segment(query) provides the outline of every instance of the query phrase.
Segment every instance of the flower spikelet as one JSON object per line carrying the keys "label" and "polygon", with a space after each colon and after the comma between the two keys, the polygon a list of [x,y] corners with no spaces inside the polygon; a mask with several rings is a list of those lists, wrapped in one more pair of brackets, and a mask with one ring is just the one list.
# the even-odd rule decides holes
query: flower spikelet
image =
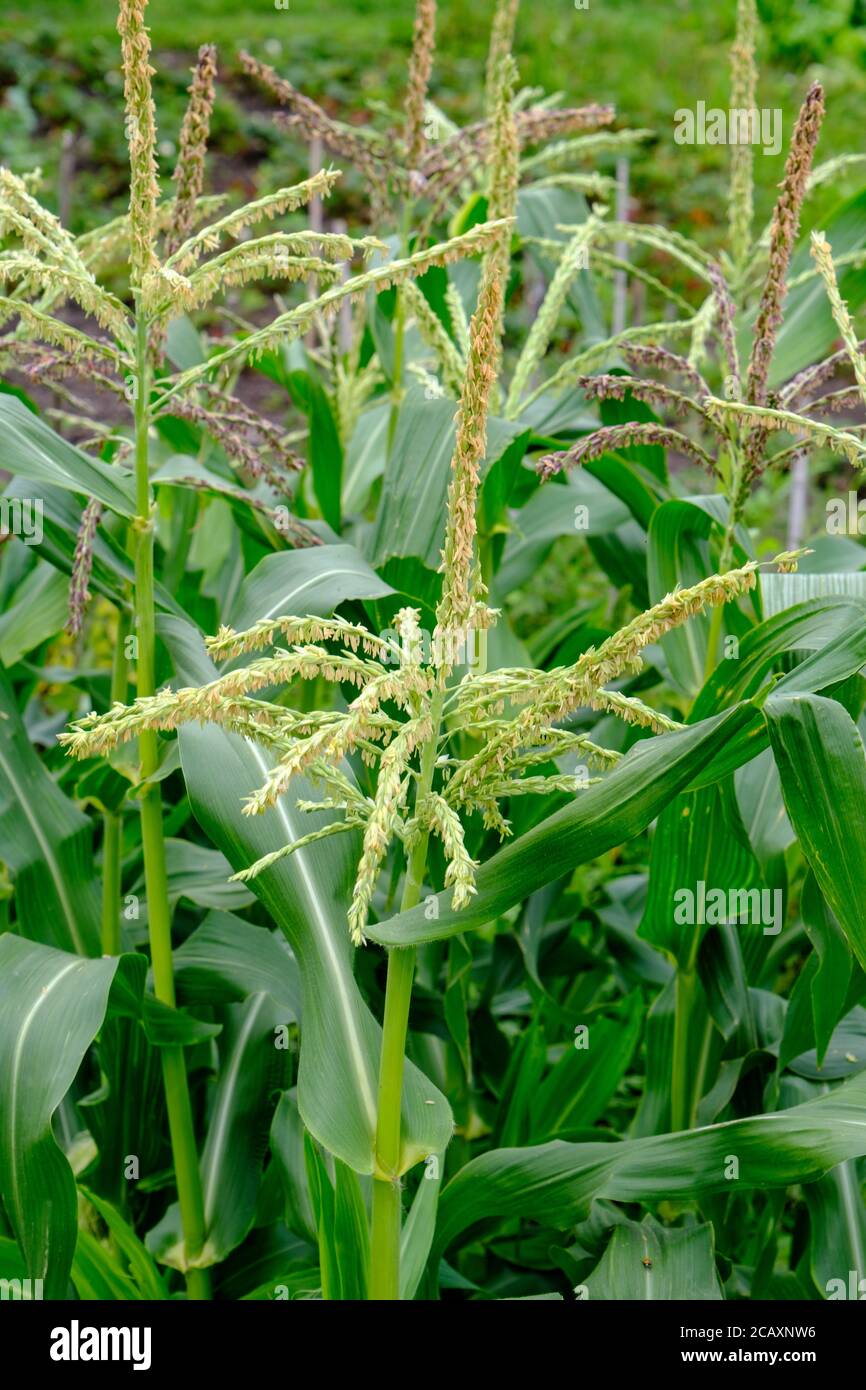
{"label": "flower spikelet", "polygon": [[424,116],[428,85],[432,67],[435,42],[436,0],[417,0],[412,48],[410,58],[407,90],[405,106],[406,116],[406,129],[405,133],[407,166],[411,170],[417,169],[424,147]]}
{"label": "flower spikelet", "polygon": [[[509,252],[510,223],[506,223],[485,258],[477,306],[470,324],[470,346],[457,417],[456,436],[448,498],[445,546],[442,553],[443,591],[437,610],[437,633],[465,634],[471,625],[474,599],[483,597],[478,581],[473,585],[475,563],[476,505],[480,469],[486,450],[487,418],[501,353],[501,329]],[[513,117],[511,99],[514,65],[504,64],[496,120],[494,148],[508,162],[513,139]]]}
{"label": "flower spikelet", "polygon": [[404,776],[414,749],[433,734],[429,718],[425,715],[404,725],[382,756],[373,808],[365,828],[362,852],[348,915],[351,937],[356,946],[363,943],[365,926],[379,871],[395,832],[395,827],[409,791],[408,780]]}
{"label": "flower spikelet", "polygon": [[866,404],[866,360],[862,354],[847,305],[840,294],[830,245],[823,233],[815,230],[811,236],[811,253],[825,286],[834,320],[847,351],[863,400]]}
{"label": "flower spikelet", "polygon": [[465,847],[463,827],[459,817],[455,811],[441,795],[431,792],[416,810],[419,824],[433,829],[442,842],[447,862],[445,877],[445,887],[453,887],[451,906],[454,910],[459,910],[466,906],[476,892],[475,877],[476,862],[472,859]]}
{"label": "flower spikelet", "polygon": [[824,112],[823,88],[815,82],[807,94],[795,124],[783,179],[771,222],[768,270],[755,324],[752,350],[747,373],[747,400],[753,404],[766,404],[769,369],[782,316],[788,267],[799,226],[799,217]]}
{"label": "flower spikelet", "polygon": [[126,131],[130,162],[130,271],[133,286],[141,288],[147,275],[157,268],[154,241],[159,190],[157,179],[155,109],[151,93],[150,40],[143,20],[147,0],[120,0],[117,28],[121,38],[126,109]]}
{"label": "flower spikelet", "polygon": [[[733,140],[731,147],[731,164],[729,222],[731,246],[735,264],[741,268],[745,263],[751,242],[753,211],[753,149],[748,141]],[[757,16],[755,0],[738,0],[736,37],[731,50],[731,110],[750,112],[756,107],[757,69],[755,59]]]}
{"label": "flower spikelet", "polygon": [[82,628],[87,604],[90,598],[89,584],[93,563],[93,549],[96,532],[102,512],[102,504],[96,499],[91,499],[84,508],[76,542],[69,595],[69,604],[66,631],[73,636],[77,636]]}
{"label": "flower spikelet", "polygon": [[171,254],[188,235],[193,224],[195,208],[203,186],[206,148],[210,129],[210,120],[215,98],[216,48],[211,43],[199,47],[196,64],[192,70],[193,78],[189,88],[189,101],[183,120],[179,140],[179,157],[172,177],[177,184],[177,191],[173,224],[166,241],[166,255]]}

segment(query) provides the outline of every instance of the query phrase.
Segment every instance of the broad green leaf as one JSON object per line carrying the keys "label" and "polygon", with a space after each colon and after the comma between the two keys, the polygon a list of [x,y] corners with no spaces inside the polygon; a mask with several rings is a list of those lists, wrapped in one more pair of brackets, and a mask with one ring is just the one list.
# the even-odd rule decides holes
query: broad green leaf
{"label": "broad green leaf", "polygon": [[261,561],[243,583],[227,620],[238,631],[266,618],[291,615],[328,615],[345,599],[381,598],[394,591],[379,578],[353,547],[340,544],[315,547],[270,555]]}
{"label": "broad green leaf", "polygon": [[613,451],[587,462],[582,470],[593,476],[627,507],[632,517],[644,530],[648,529],[654,512],[660,503],[670,499],[670,490],[661,480],[639,463]]}
{"label": "broad green leaf", "polygon": [[316,1219],[313,1209],[306,1168],[304,1136],[305,1130],[298,1111],[296,1091],[285,1091],[279,1098],[270,1129],[269,1146],[282,1193],[285,1223],[298,1237],[311,1242],[316,1242]]}
{"label": "broad green leaf", "polygon": [[[429,570],[438,571],[444,539],[446,500],[455,440],[455,402],[445,398],[426,399],[420,387],[408,391],[401,404],[393,445],[386,466],[376,520],[366,549],[371,563],[378,568],[391,558],[417,557]],[[481,469],[483,477],[521,433],[520,426],[493,418],[488,423],[486,456]]]}
{"label": "broad green leaf", "polygon": [[37,1296],[37,1287],[27,1277],[27,1266],[21,1255],[17,1242],[13,1239],[6,1237],[0,1237],[0,1278],[5,1279],[11,1286],[8,1291],[7,1298],[16,1301],[25,1301]]}
{"label": "broad green leaf", "polygon": [[325,521],[338,533],[341,525],[341,505],[343,453],[337,426],[329,399],[312,370],[291,370],[286,373],[285,383],[296,406],[308,416],[310,430],[309,457],[315,494]]}
{"label": "broad green leaf", "polygon": [[[676,981],[673,973],[652,1002],[646,1017],[644,1046],[645,1052],[645,1077],[643,1091],[630,1132],[635,1138],[662,1133],[671,1129],[671,1079],[672,1075],[676,992]],[[695,1009],[688,1022],[694,1031],[697,1022],[702,1029],[703,1025]],[[688,1040],[696,1044],[696,1049],[686,1048],[690,1059],[697,1054],[697,1038]]]}
{"label": "broad green leaf", "polygon": [[[802,1078],[813,1081],[827,1082],[850,1077],[866,1069],[866,1010],[856,1005],[840,1021],[834,1029],[829,1043],[819,1065],[815,1048],[807,1050],[790,1061],[789,1070]],[[793,1005],[789,1004],[788,1013]]]}
{"label": "broad green leaf", "polygon": [[[60,488],[42,484],[40,488],[42,540],[31,549],[65,575],[71,574],[83,508],[78,497]],[[111,533],[103,522],[97,529],[93,542],[93,565],[89,582],[90,591],[109,599],[118,607],[128,611],[130,604],[130,587],[134,582],[134,566],[121,543]],[[185,611],[158,579],[155,584],[155,600],[159,609],[183,616]],[[8,498],[27,498],[32,491],[25,479],[12,479],[3,494]]]}
{"label": "broad green leaf", "polygon": [[7,601],[6,610],[0,617],[0,662],[7,667],[14,666],[23,656],[60,631],[66,620],[68,609],[68,584],[64,577],[45,562],[34,567]]}
{"label": "broad green leaf", "polygon": [[859,899],[866,876],[866,759],[860,734],[847,712],[837,702],[815,695],[771,696],[764,706],[771,742],[779,771],[787,813],[822,893],[862,967],[866,968],[866,924]]}
{"label": "broad green leaf", "polygon": [[[677,588],[689,586],[714,573],[717,567],[710,550],[709,540],[712,535],[720,536],[727,517],[726,499],[715,496],[700,496],[686,499],[675,499],[662,503],[652,515],[648,535],[647,568],[650,602],[655,604]],[[681,626],[663,634],[661,641],[674,681],[686,693],[692,695],[701,689],[704,681],[711,618],[706,612],[695,616]],[[730,626],[733,605],[725,605],[725,619]],[[745,558],[741,542],[737,548],[736,563]]]}
{"label": "broad green leaf", "polygon": [[360,1179],[350,1167],[335,1158],[334,1243],[340,1278],[340,1296],[342,1300],[357,1301],[366,1299],[369,1273],[369,1217],[362,1192]]}
{"label": "broad green leaf", "polygon": [[[866,1154],[866,1127],[862,1119],[866,1099],[866,1076],[858,1076],[822,1098],[787,1109],[680,1133],[608,1143],[571,1144],[557,1140],[535,1148],[494,1150],[470,1161],[444,1188],[440,1200],[436,1247],[441,1252],[471,1226],[490,1217],[529,1218],[563,1230],[587,1214],[594,1198],[627,1202],[692,1201],[706,1194],[784,1187],[794,1183],[814,1181],[841,1162]],[[732,1156],[738,1161],[738,1177],[733,1177]]]}
{"label": "broad green leaf", "polygon": [[[312,1136],[359,1173],[372,1173],[376,1114],[375,1098],[382,1030],[363,1001],[353,976],[353,951],[345,918],[359,850],[355,835],[345,834],[317,842],[279,861],[252,881],[256,894],[288,938],[300,970],[303,988],[301,1049],[298,1080],[300,1113]],[[180,731],[182,762],[189,795],[199,823],[236,870],[302,836],[310,823],[294,806],[295,798],[318,799],[317,791],[301,777],[270,814],[254,817],[242,815],[242,803],[264,779],[273,761],[263,748],[211,726],[200,729],[188,726]],[[419,1070],[407,1062],[404,1079],[402,1171],[432,1152],[442,1152],[451,1134],[451,1114],[445,1099]],[[174,655],[181,681],[206,682],[214,672],[193,630],[167,619],[162,629]]]}
{"label": "broad green leaf", "polygon": [[391,406],[390,400],[375,403],[360,415],[348,446],[343,476],[343,508],[349,513],[362,511],[373,483],[384,471],[387,452],[387,437]]}
{"label": "broad green leaf", "polygon": [[540,887],[556,880],[644,830],[669,802],[698,776],[710,776],[713,759],[719,752],[744,762],[751,756],[756,727],[754,710],[741,706],[700,725],[641,741],[604,780],[577,794],[572,804],[553,814],[483,863],[476,876],[477,893],[465,909],[452,911],[449,890],[435,896],[436,911],[429,902],[368,929],[368,937],[387,945],[411,945],[442,938],[486,924]]}
{"label": "broad green leaf", "polygon": [[221,1031],[221,1024],[199,1019],[181,1008],[164,1004],[151,995],[145,995],[142,1001],[141,1020],[146,1037],[151,1044],[158,1047],[179,1047],[192,1046],[217,1036]]}
{"label": "broad green leaf", "polygon": [[[811,573],[768,573],[761,576],[760,582],[764,613],[769,617],[802,603],[819,598],[829,597],[850,598],[862,602],[866,601],[866,571],[848,571]],[[864,563],[866,563],[866,549],[860,548]]]}
{"label": "broad green leaf", "polygon": [[[128,1159],[133,1154],[138,1162],[138,1171],[142,1180],[159,1171],[165,1160],[164,1141],[166,1118],[161,1055],[136,1016],[108,1017],[100,1029],[96,1046],[100,1083],[97,1090],[79,1100],[78,1106],[97,1147],[97,1157],[81,1176],[90,1191],[118,1206],[127,1200],[130,1186]],[[130,1013],[136,1014],[134,1002]]]}
{"label": "broad green leaf", "polygon": [[627,508],[588,472],[576,470],[573,478],[563,485],[553,483],[537,490],[516,516],[495,581],[496,594],[505,595],[526,582],[536,569],[545,551],[556,538],[567,535],[577,539],[590,535],[604,534],[627,521],[630,514]]}
{"label": "broad green leaf", "polygon": [[774,907],[773,899],[753,898],[745,923],[733,920],[713,925],[704,931],[698,953],[697,970],[706,998],[706,1010],[724,1040],[738,1039],[732,1050],[754,1049],[757,1045],[748,976],[757,973],[756,966],[761,960],[761,927],[748,922],[748,917],[762,915],[766,906],[768,918]]}
{"label": "broad green leaf", "polygon": [[779,778],[772,751],[768,748],[734,774],[737,803],[753,849],[758,861],[764,866],[783,853],[796,838],[785,811]]}
{"label": "broad green leaf", "polygon": [[610,1018],[602,1016],[589,1024],[586,1036],[587,1047],[581,1047],[577,1039],[569,1040],[562,1056],[538,1087],[531,1106],[530,1133],[533,1142],[542,1142],[566,1131],[591,1127],[603,1113],[621,1081],[632,1058],[641,1030],[643,1008],[639,991],[621,1002]]}
{"label": "broad green leaf", "polygon": [[866,1290],[866,1254],[866,1211],[857,1159],[852,1159],[839,1165],[817,1182],[807,1185],[803,1191],[808,1207],[811,1231],[810,1250],[810,1266],[815,1283],[825,1297],[834,1291],[833,1280],[842,1280],[846,1298],[852,1297],[850,1274],[853,1270],[856,1292],[853,1296],[860,1300]]}
{"label": "broad green leaf", "polygon": [[774,691],[819,691],[852,675],[866,663],[866,605],[851,599],[825,597],[814,598],[783,610],[757,625],[740,640],[738,659],[721,661],[701,691],[690,712],[689,722],[693,723],[736,701],[756,694],[769,671],[780,658],[790,652],[808,651],[810,655],[780,677]]}
{"label": "broad green leaf", "polygon": [[284,1016],[299,1020],[301,1007],[301,986],[297,964],[284,940],[263,927],[253,925],[229,913],[215,910],[208,913],[201,924],[174,952],[175,977],[182,999],[191,1003],[241,1002],[250,995],[263,991],[269,993],[280,1006]]}
{"label": "broad green leaf", "polygon": [[335,1203],[334,1190],[325,1160],[309,1134],[304,1134],[304,1154],[308,1188],[310,1193],[319,1255],[319,1267],[322,1296],[324,1301],[340,1300],[341,1280],[335,1240]]}
{"label": "broad green leaf", "polygon": [[82,1060],[104,1020],[114,979],[125,975],[127,988],[141,990],[146,962],[143,957],[121,957],[86,960],[6,933],[0,939],[0,1188],[6,1213],[24,1256],[30,1278],[43,1278],[46,1298],[65,1298],[77,1233],[75,1184],[69,1163],[52,1135],[51,1119],[72,1084]]}
{"label": "broad green leaf", "polygon": [[[728,789],[718,784],[672,798],[661,812],[653,835],[647,903],[638,935],[666,953],[684,971],[694,970],[706,924],[726,920],[729,906],[747,911],[752,899],[731,901],[730,892],[756,890],[764,885]],[[760,933],[761,925],[739,924],[738,931]],[[724,894],[724,909],[719,908],[718,893]]]}
{"label": "broad green leaf", "polygon": [[152,484],[184,490],[188,496],[190,492],[198,492],[226,500],[239,526],[261,533],[258,525],[252,526],[249,521],[251,507],[258,503],[266,508],[268,515],[277,504],[272,493],[261,484],[256,490],[245,490],[233,476],[224,476],[191,454],[174,454],[162,463],[152,475]]}
{"label": "broad green leaf", "polygon": [[[146,1300],[161,1300],[167,1298],[167,1289],[156,1265],[146,1248],[131,1226],[116,1208],[93,1192],[79,1184],[79,1191],[99,1214],[106,1226],[117,1253],[125,1259],[128,1273],[137,1290],[137,1297]],[[79,1232],[79,1242],[83,1233]]]}
{"label": "broad green leaf", "polygon": [[692,1301],[719,1300],[723,1297],[715,1264],[713,1228],[710,1224],[666,1228],[648,1214],[641,1223],[629,1222],[616,1226],[603,1258],[585,1282],[590,1300],[687,1300]]}
{"label": "broad green leaf", "polygon": [[308,1241],[300,1239],[281,1225],[273,1224],[253,1231],[241,1247],[235,1251],[219,1272],[218,1292],[221,1299],[256,1297],[284,1299],[297,1289],[296,1277],[302,1273],[306,1279],[298,1291],[303,1298],[315,1296],[319,1286],[315,1246]]}
{"label": "broad green leaf", "polygon": [[[810,872],[807,876],[801,895],[801,912],[806,930],[817,958],[816,969],[807,982],[811,1001],[817,1062],[823,1061],[835,1029],[845,1011],[853,968],[852,952],[845,935],[818,888],[814,875]],[[790,1057],[783,1044],[780,1062]]]}
{"label": "broad green leaf", "polygon": [[[165,842],[169,902],[173,904],[183,898],[201,907],[226,910],[240,909],[250,905],[255,897],[243,884],[229,882],[231,868],[220,853],[206,847],[169,837]],[[141,879],[133,890],[144,894],[144,883]]]}
{"label": "broad green leaf", "polygon": [[130,518],[136,514],[134,482],[129,472],[117,465],[111,466],[91,458],[81,450],[65,440],[14,396],[3,393],[0,397],[0,430],[2,437],[0,448],[0,467],[36,485],[34,496],[39,497],[38,485],[48,484],[98,500],[118,514]]}
{"label": "broad green leaf", "polygon": [[96,955],[99,951],[99,897],[92,863],[91,825],[49,776],[29,742],[7,679],[0,668],[0,854],[14,874],[18,928],[22,935],[83,955]]}

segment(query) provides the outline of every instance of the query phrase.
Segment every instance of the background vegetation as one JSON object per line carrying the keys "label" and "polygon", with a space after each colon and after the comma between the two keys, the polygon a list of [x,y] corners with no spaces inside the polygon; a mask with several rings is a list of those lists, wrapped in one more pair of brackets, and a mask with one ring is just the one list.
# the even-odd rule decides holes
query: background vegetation
{"label": "background vegetation", "polygon": [[[508,3],[499,3],[485,93],[490,12],[441,6],[430,110],[422,103],[433,6],[422,2],[406,97],[410,9],[150,4],[159,136],[153,137],[140,0],[123,0],[127,117],[112,0],[13,14],[0,50],[4,317],[0,450],[7,507],[38,492],[46,526],[32,547],[15,524],[0,553],[0,1278],[44,1274],[49,1298],[225,1298],[822,1298],[866,1273],[863,1110],[866,1103],[866,753],[866,567],[857,520],[831,533],[826,502],[852,499],[864,465],[866,214],[861,138],[864,20],[859,4],[764,4],[757,105],[782,108],[783,150],[756,158],[753,217],[747,152],[673,143],[677,108],[728,105],[734,6],[525,3],[511,62]],[[304,137],[273,120],[279,82],[263,59],[345,125],[291,97]],[[211,56],[203,52],[182,138],[189,68],[202,41],[220,45],[218,95],[207,143]],[[419,636],[468,630],[479,640],[471,670]],[[739,0],[739,83],[750,84],[754,0]],[[344,178],[308,169],[311,136],[324,127]],[[706,885],[748,899],[723,919],[704,916]],[[549,150],[550,130],[576,135],[564,174]],[[632,201],[623,208],[611,176],[627,147]]]}
{"label": "background vegetation", "polygon": [[[641,216],[659,209],[699,237],[717,224],[723,207],[724,147],[677,148],[672,141],[673,111],[699,101],[725,108],[729,95],[728,52],[736,8],[732,0],[710,6],[682,0],[657,4],[634,0],[591,0],[591,12],[576,10],[568,0],[528,5],[518,18],[515,50],[523,83],[562,92],[567,103],[613,102],[632,127],[651,128],[659,136],[652,153],[652,175],[636,166],[633,185]],[[230,80],[220,88],[212,141],[213,153],[231,158],[211,162],[221,187],[228,182],[244,192],[268,182],[277,153],[273,126],[259,103],[235,81],[237,49],[249,47],[330,109],[363,113],[364,104],[400,106],[412,31],[413,6],[396,0],[292,0],[289,10],[276,10],[269,1],[191,0],[182,6],[155,0],[149,9],[157,71],[155,90],[165,151],[178,134],[189,67],[199,42],[215,42]],[[80,230],[91,201],[111,204],[124,198],[125,149],[115,110],[121,79],[112,0],[53,0],[37,12],[13,0],[0,23],[0,136],[5,158],[18,172],[41,163],[55,201],[64,134],[73,136],[75,179],[67,194],[71,223]],[[760,104],[781,108],[789,131],[806,76],[823,81],[833,111],[822,135],[822,158],[857,149],[866,97],[866,6],[862,0],[761,0]],[[480,116],[484,89],[478,79],[486,51],[493,4],[444,0],[439,10],[437,58],[430,92],[461,123]],[[756,161],[759,214],[769,217],[785,151]]]}

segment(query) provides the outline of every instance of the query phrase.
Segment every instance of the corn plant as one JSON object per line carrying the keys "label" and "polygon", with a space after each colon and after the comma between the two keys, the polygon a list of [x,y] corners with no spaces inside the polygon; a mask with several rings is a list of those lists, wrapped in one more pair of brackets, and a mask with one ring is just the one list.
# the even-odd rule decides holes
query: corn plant
{"label": "corn plant", "polygon": [[[790,466],[863,468],[863,425],[828,421],[866,405],[866,358],[856,325],[862,250],[848,206],[801,239],[810,195],[841,168],[813,162],[825,108],[820,85],[805,92],[769,227],[755,235],[752,150],[732,145],[726,247],[715,252],[666,227],[611,218],[611,178],[574,164],[642,146],[646,132],[614,131],[612,107],[563,105],[518,86],[515,0],[496,4],[479,121],[460,130],[430,100],[436,4],[419,0],[401,115],[386,132],[336,120],[253,55],[242,66],[282,104],[287,156],[299,134],[361,171],[371,210],[358,234],[297,225],[296,215],[337,188],[331,167],[233,209],[204,192],[217,53],[198,50],[171,199],[160,194],[145,0],[119,0],[131,188],[129,214],[75,239],[39,200],[36,179],[0,171],[1,253],[7,544],[0,559],[0,751],[4,929],[0,933],[0,1278],[41,1280],[47,1297],[389,1300],[464,1298],[837,1298],[863,1245],[864,935],[858,904],[866,798],[863,548],[851,537],[780,537],[775,520]],[[732,107],[755,107],[757,23],[754,0],[740,0],[732,58]],[[639,284],[657,319],[607,330],[611,275]],[[264,377],[289,395],[253,406]],[[43,531],[24,534],[35,484]],[[668,284],[660,257],[687,275]],[[350,305],[349,340],[334,326]]]}

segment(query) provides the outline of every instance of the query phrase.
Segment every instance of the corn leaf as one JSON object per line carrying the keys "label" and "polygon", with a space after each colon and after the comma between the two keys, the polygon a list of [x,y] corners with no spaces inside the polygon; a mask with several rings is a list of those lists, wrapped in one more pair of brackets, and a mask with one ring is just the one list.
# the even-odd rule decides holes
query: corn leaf
{"label": "corn leaf", "polygon": [[773,696],[769,697],[765,708],[773,751],[779,769],[785,805],[803,851],[823,895],[832,910],[862,968],[866,968],[866,925],[861,908],[861,896],[866,870],[866,759],[860,732],[844,708],[836,702],[817,695]]}
{"label": "corn leaf", "polygon": [[119,466],[111,466],[95,460],[57,434],[46,422],[26,407],[17,397],[3,393],[0,397],[0,429],[4,441],[0,445],[0,467],[30,482],[51,485],[98,500],[119,515],[129,518],[135,516],[135,491],[131,475]]}
{"label": "corn leaf", "polygon": [[0,1188],[6,1213],[25,1259],[29,1277],[43,1279],[46,1298],[65,1298],[77,1238],[76,1187],[68,1160],[52,1134],[51,1119],[72,1084],[85,1053],[105,1020],[113,985],[118,991],[120,1008],[129,997],[140,996],[146,964],[144,957],[131,956],[86,960],[7,933],[0,938]]}
{"label": "corn leaf", "polygon": [[723,1297],[716,1268],[712,1224],[677,1227],[665,1227],[648,1214],[641,1223],[627,1222],[616,1226],[604,1256],[584,1283],[589,1300],[719,1300]]}
{"label": "corn leaf", "polygon": [[436,1246],[441,1252],[471,1227],[489,1217],[527,1218],[552,1224],[560,1231],[586,1216],[594,1199],[651,1202],[673,1199],[691,1200],[706,1194],[781,1187],[817,1179],[840,1163],[866,1154],[866,1127],[862,1119],[866,1099],[866,1077],[860,1075],[826,1096],[788,1109],[679,1133],[623,1141],[574,1144],[558,1141],[523,1149],[501,1149],[472,1160],[448,1184],[441,1194]]}
{"label": "corn leaf", "polygon": [[42,765],[28,739],[5,673],[0,669],[0,837],[3,859],[13,871],[20,934],[64,950],[92,956],[99,952],[99,911],[98,892],[93,870],[90,823],[58,787]]}

